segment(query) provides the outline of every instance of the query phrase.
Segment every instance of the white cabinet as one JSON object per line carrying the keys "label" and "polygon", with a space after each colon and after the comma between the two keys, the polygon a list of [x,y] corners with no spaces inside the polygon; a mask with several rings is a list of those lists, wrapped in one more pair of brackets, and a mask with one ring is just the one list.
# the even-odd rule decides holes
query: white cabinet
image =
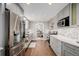
{"label": "white cabinet", "polygon": [[[56,53],[56,55],[61,56],[62,55],[62,56],[79,56],[79,47],[72,44],[70,44],[71,42],[69,43],[69,42],[67,42],[68,39],[63,38],[63,39],[60,36],[59,37],[58,36],[50,35],[50,45],[53,50]],[[62,39],[62,40],[61,40]],[[63,41],[64,40],[64,41]],[[66,41],[65,40],[66,40]]]}
{"label": "white cabinet", "polygon": [[65,18],[65,17],[70,16],[70,4],[69,4],[61,10],[58,14],[58,20]]}
{"label": "white cabinet", "polygon": [[69,4],[64,8],[63,13],[63,17],[64,17],[70,16],[70,5]]}
{"label": "white cabinet", "polygon": [[63,45],[64,51],[64,55],[67,56],[79,56],[79,47],[74,46],[67,43],[62,42],[65,43]]}
{"label": "white cabinet", "polygon": [[56,54],[56,55],[60,56],[61,54],[61,41],[57,39],[50,35],[50,45],[52,49],[53,49]]}

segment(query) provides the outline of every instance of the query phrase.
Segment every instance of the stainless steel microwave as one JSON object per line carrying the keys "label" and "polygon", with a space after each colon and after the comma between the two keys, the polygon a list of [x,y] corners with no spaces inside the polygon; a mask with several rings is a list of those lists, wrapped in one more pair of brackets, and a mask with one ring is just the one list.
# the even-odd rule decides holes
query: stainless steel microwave
{"label": "stainless steel microwave", "polygon": [[69,26],[69,17],[70,16],[66,17],[58,21],[57,26],[60,27]]}

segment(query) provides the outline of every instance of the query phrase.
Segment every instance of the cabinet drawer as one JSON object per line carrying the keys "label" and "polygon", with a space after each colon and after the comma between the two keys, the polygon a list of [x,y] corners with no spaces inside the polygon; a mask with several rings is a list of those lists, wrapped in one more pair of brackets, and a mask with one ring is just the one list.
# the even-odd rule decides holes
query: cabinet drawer
{"label": "cabinet drawer", "polygon": [[64,50],[64,55],[67,56],[75,56],[75,55],[69,52]]}
{"label": "cabinet drawer", "polygon": [[68,47],[78,52],[79,51],[79,47],[77,47],[67,43],[64,43],[64,46]]}
{"label": "cabinet drawer", "polygon": [[74,55],[79,56],[79,52],[69,47],[65,46],[64,45],[64,50],[69,52]]}

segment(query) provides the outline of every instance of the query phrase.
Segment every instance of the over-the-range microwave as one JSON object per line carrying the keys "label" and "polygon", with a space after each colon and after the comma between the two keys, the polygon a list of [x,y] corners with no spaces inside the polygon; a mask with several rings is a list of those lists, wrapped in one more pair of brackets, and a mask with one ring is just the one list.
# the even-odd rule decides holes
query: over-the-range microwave
{"label": "over-the-range microwave", "polygon": [[70,16],[66,17],[58,21],[57,26],[60,27],[69,26],[69,17]]}

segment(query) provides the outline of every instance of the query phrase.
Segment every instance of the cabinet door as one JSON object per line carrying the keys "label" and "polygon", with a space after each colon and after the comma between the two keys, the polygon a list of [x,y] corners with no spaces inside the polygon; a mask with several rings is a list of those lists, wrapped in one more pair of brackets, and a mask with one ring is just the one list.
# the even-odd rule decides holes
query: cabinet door
{"label": "cabinet door", "polygon": [[64,55],[67,56],[73,56],[73,54],[69,53],[71,52],[65,51],[64,50]]}
{"label": "cabinet door", "polygon": [[60,56],[61,54],[61,41],[57,39],[54,39],[54,46],[55,50],[54,48],[56,54]]}
{"label": "cabinet door", "polygon": [[[79,56],[79,47],[77,47],[67,43],[64,43],[64,47],[63,45],[64,49],[64,55],[67,56],[69,55],[67,55],[68,53],[71,54],[73,56]],[[67,54],[66,55],[66,53],[67,53]]]}
{"label": "cabinet door", "polygon": [[56,54],[57,55],[61,55],[61,41],[57,39],[52,36],[50,38],[50,44],[52,48]]}

